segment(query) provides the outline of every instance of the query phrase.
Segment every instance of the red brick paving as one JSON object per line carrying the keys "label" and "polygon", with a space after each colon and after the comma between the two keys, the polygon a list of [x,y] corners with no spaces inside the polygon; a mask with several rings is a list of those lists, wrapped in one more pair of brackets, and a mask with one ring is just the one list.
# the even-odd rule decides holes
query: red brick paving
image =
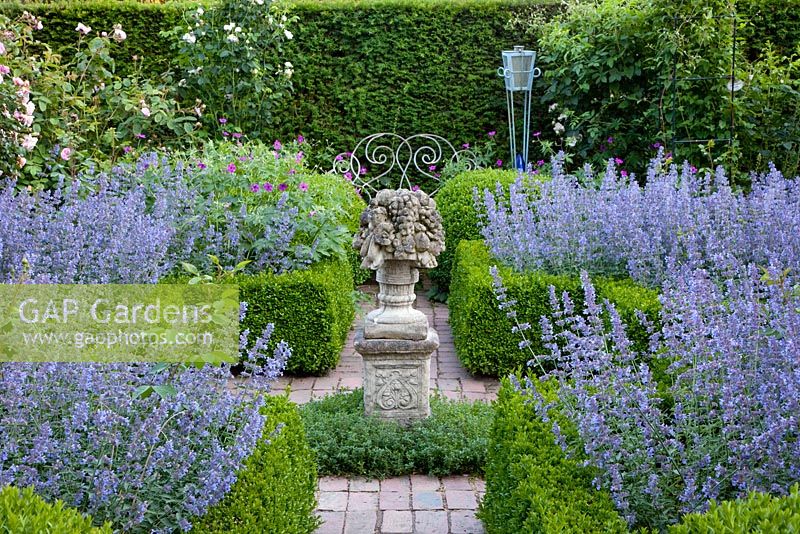
{"label": "red brick paving", "polygon": [[[387,478],[381,481],[360,478],[324,477],[319,479],[318,514],[324,523],[314,534],[484,534],[483,526],[475,516],[475,511],[485,491],[485,483],[481,479],[464,476],[437,478],[418,475]],[[453,400],[490,401],[496,399],[499,384],[498,380],[471,376],[463,367],[455,354],[448,319],[447,305],[429,301],[423,293],[418,292],[416,307],[427,315],[429,322],[439,332],[440,346],[431,357],[431,391]],[[273,388],[273,393],[282,393],[288,385],[291,389],[290,400],[302,404],[338,391],[356,389],[362,386],[362,359],[353,348],[354,329],[351,331],[338,366],[326,375],[319,377],[281,377]],[[377,288],[373,286],[366,286],[367,292],[374,294]],[[375,306],[373,302],[362,307],[367,311]]]}

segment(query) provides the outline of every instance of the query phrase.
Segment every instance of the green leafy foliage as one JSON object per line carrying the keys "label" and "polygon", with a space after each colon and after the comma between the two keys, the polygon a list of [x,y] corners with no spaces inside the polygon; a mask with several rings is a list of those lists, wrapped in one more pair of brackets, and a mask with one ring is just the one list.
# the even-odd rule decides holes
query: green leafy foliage
{"label": "green leafy foliage", "polygon": [[[494,262],[484,244],[478,241],[462,241],[457,248],[453,267],[450,297],[448,301],[455,348],[462,363],[472,373],[499,376],[524,368],[531,354],[518,348],[521,338],[511,331],[514,324],[498,306],[494,295],[489,268]],[[539,317],[551,314],[549,287],[554,285],[557,296],[566,290],[576,302],[581,302],[581,286],[579,277],[572,275],[553,275],[542,272],[520,274],[508,268],[499,268],[509,298],[517,301],[516,309],[519,321],[530,323],[531,350],[535,354],[544,354],[548,352],[542,344]],[[618,280],[598,277],[593,280],[600,299],[606,298],[615,304],[628,328],[636,349],[641,350],[647,347],[648,335],[635,316],[635,310],[641,310],[653,321],[657,321],[660,307],[657,292],[637,285],[630,279]]]}
{"label": "green leafy foliage", "polygon": [[521,532],[534,532],[546,534],[599,532],[608,533],[627,533],[626,523],[616,511],[608,493],[595,490],[592,484],[593,473],[577,460],[565,458],[563,451],[555,442],[550,426],[536,417],[533,410],[525,404],[524,397],[515,391],[508,381],[504,380],[495,407],[495,417],[491,430],[486,468],[487,491],[478,514],[490,534],[515,534]]}
{"label": "green leafy foliage", "polygon": [[396,423],[364,416],[363,390],[357,390],[352,393],[340,393],[305,405],[301,409],[309,441],[316,453],[321,475],[355,475],[379,478],[415,473],[423,473],[435,476],[458,474],[480,474],[483,470],[489,429],[493,412],[491,406],[482,402],[454,402],[435,396],[431,398],[431,417],[405,428]]}
{"label": "green leafy foliage", "polygon": [[53,188],[62,176],[75,177],[80,171],[95,167],[97,162],[112,162],[138,145],[151,142],[179,145],[195,138],[196,116],[178,104],[175,85],[169,75],[157,80],[143,76],[140,61],[128,60],[133,66],[126,76],[118,76],[113,51],[127,41],[127,33],[119,23],[94,29],[81,23],[70,30],[77,42],[57,52],[41,41],[44,23],[26,11],[12,22],[0,13],[0,25],[4,32],[4,71],[13,78],[22,102],[13,105],[0,95],[11,111],[24,104],[24,113],[19,119],[30,131],[16,132],[3,123],[0,138],[19,137],[10,133],[26,133],[21,144],[25,150],[10,162],[19,169],[0,167],[4,174],[18,178],[19,184]]}
{"label": "green leafy foliage", "polygon": [[352,297],[353,282],[350,264],[343,261],[333,261],[314,264],[306,270],[296,271],[278,275],[267,273],[237,276],[234,280],[239,285],[241,301],[248,302],[248,313],[241,326],[253,332],[262,332],[268,323],[274,323],[275,329],[271,339],[275,342],[285,340],[292,349],[292,355],[288,361],[286,371],[290,373],[320,374],[332,368],[337,364],[355,313],[355,309]]}
{"label": "green leafy foliage", "polygon": [[112,530],[109,524],[99,527],[93,527],[91,516],[85,516],[76,510],[67,506],[60,500],[53,503],[48,503],[34,493],[32,488],[28,487],[21,490],[10,485],[0,489],[0,532],[12,534],[111,534]]}
{"label": "green leafy foliage", "polygon": [[290,80],[294,71],[291,62],[281,61],[282,45],[293,37],[291,30],[296,19],[287,17],[282,3],[260,0],[223,0],[186,12],[185,21],[166,33],[172,40],[176,54],[172,65],[179,69],[185,82],[184,93],[189,99],[196,98],[206,106],[205,123],[214,128],[220,120],[229,121],[241,131],[256,137],[268,133],[274,118],[272,113],[276,103],[283,99],[291,86]]}
{"label": "green leafy foliage", "polygon": [[192,532],[203,533],[302,534],[314,532],[319,522],[314,512],[316,504],[317,471],[313,452],[309,446],[298,409],[286,396],[269,397],[263,411],[267,418],[264,436],[237,476],[237,480],[225,498],[194,523]]}
{"label": "green leafy foliage", "polygon": [[446,183],[436,195],[437,207],[442,217],[442,222],[445,235],[445,249],[438,258],[438,267],[429,272],[430,279],[443,291],[447,291],[450,284],[450,278],[456,247],[460,241],[481,239],[478,216],[474,201],[473,191],[476,187],[480,191],[487,189],[494,191],[498,182],[505,188],[515,180],[517,172],[495,169],[462,172]]}
{"label": "green leafy foliage", "polygon": [[756,532],[766,534],[773,534],[793,532],[800,532],[800,485],[794,484],[790,490],[789,495],[780,497],[754,492],[744,499],[711,504],[710,509],[705,513],[694,513],[684,516],[681,524],[670,527],[669,534],[743,534]]}

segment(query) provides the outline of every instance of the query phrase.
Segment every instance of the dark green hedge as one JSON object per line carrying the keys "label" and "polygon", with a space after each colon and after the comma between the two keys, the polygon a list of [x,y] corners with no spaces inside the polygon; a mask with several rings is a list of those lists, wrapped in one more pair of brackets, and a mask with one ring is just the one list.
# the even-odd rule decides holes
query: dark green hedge
{"label": "dark green hedge", "polygon": [[[503,85],[494,72],[500,63],[500,51],[518,43],[537,48],[532,39],[519,43],[519,32],[509,29],[509,19],[529,20],[532,12],[548,19],[561,9],[561,3],[548,0],[461,0],[453,1],[405,0],[294,0],[293,11],[300,21],[291,29],[296,37],[286,45],[286,58],[294,64],[294,94],[274,111],[279,120],[269,138],[284,138],[300,133],[324,147],[312,154],[316,164],[329,164],[331,155],[353,147],[356,141],[368,134],[385,131],[407,134],[425,132],[438,133],[456,144],[482,139],[488,130],[497,130],[499,147],[505,146],[506,113]],[[79,2],[29,3],[2,3],[0,11],[13,15],[27,9],[45,21],[39,36],[57,50],[75,42],[77,35],[74,29],[79,21],[96,29],[108,30],[116,23],[122,23],[129,36],[117,56],[119,71],[129,72],[133,55],[143,58],[145,71],[155,76],[169,66],[172,53],[171,45],[158,32],[182,24],[182,11],[197,2],[142,3],[126,0],[87,0]],[[800,10],[797,0],[747,0],[736,3],[740,13],[750,21],[740,30],[740,45],[756,56],[766,40],[774,41],[784,53],[791,53],[799,42]],[[542,109],[534,108],[533,129],[550,128],[550,121]]]}
{"label": "dark green hedge", "polygon": [[32,488],[28,487],[21,490],[10,485],[0,489],[0,533],[7,534],[111,534],[112,530],[109,524],[99,527],[92,527],[92,516],[85,516],[75,509],[68,507],[60,500],[53,503],[48,503],[34,493]]}
{"label": "dark green hedge", "polygon": [[242,324],[253,334],[262,332],[268,323],[274,323],[273,343],[284,339],[292,349],[292,355],[287,364],[287,373],[322,374],[337,364],[355,313],[354,301],[352,296],[353,284],[352,269],[347,261],[315,263],[307,270],[290,272],[282,275],[263,274],[238,276],[233,282],[238,284],[240,289],[240,300],[248,302],[248,312]]}
{"label": "dark green hedge", "polygon": [[517,35],[505,28],[511,16],[532,11],[552,13],[559,7],[528,0],[469,0],[447,1],[404,0],[328,1],[298,0],[293,10],[300,20],[294,39],[285,49],[295,67],[294,96],[277,115],[282,118],[279,128],[282,133],[300,133],[330,146],[337,152],[352,148],[357,140],[369,134],[386,131],[407,135],[427,132],[441,135],[457,145],[483,138],[488,130],[497,130],[502,137],[506,118],[504,88],[495,71],[501,63],[501,51],[517,44]]}
{"label": "dark green hedge", "polygon": [[800,533],[800,485],[796,484],[791,488],[788,496],[780,497],[759,493],[752,493],[745,499],[733,501],[725,501],[719,504],[712,503],[708,512],[690,514],[684,517],[680,525],[670,527],[669,534],[733,534],[762,533]]}
{"label": "dark green hedge", "polygon": [[[504,311],[499,310],[494,296],[489,268],[495,263],[481,241],[462,241],[457,248],[448,303],[455,347],[459,358],[471,373],[499,376],[521,369],[531,357],[530,351],[517,348],[521,337],[511,331],[513,324]],[[541,340],[540,316],[550,314],[549,287],[554,286],[558,295],[565,291],[569,292],[577,306],[581,306],[581,285],[578,276],[556,275],[540,272],[520,274],[508,268],[499,268],[510,299],[518,301],[515,307],[520,322],[529,322],[532,328],[527,332],[534,354],[548,353]],[[660,307],[657,292],[639,286],[629,279],[617,280],[595,277],[593,281],[599,299],[608,298],[616,307],[628,328],[628,332],[636,350],[644,350],[649,342],[648,334],[635,317],[635,310],[641,310],[652,320],[657,320]]]}
{"label": "dark green hedge", "polygon": [[750,59],[755,59],[764,48],[767,40],[776,46],[778,52],[787,56],[797,53],[800,45],[800,0],[739,0],[736,4],[737,13],[740,19],[748,21],[740,27],[738,36],[740,45],[746,50]]}
{"label": "dark green hedge", "polygon": [[142,3],[131,0],[91,0],[89,1],[46,3],[28,3],[8,2],[0,3],[0,11],[10,16],[16,16],[25,10],[42,19],[43,29],[37,32],[36,37],[57,52],[76,43],[79,35],[75,28],[80,21],[95,31],[107,31],[110,35],[114,24],[120,23],[127,34],[127,39],[117,47],[113,55],[116,61],[117,73],[131,73],[134,66],[132,59],[135,55],[142,60],[142,69],[154,77],[170,68],[171,55],[169,43],[159,36],[159,32],[181,24],[184,10],[195,3],[172,2],[165,4]]}
{"label": "dark green hedge", "polygon": [[486,468],[486,493],[478,514],[489,534],[541,533],[546,534],[577,533],[627,533],[626,524],[616,511],[608,493],[595,490],[592,484],[593,475],[591,469],[581,466],[579,461],[567,459],[559,446],[555,442],[550,425],[537,418],[532,407],[525,405],[523,396],[513,390],[505,379],[495,404],[495,418],[491,429]]}
{"label": "dark green hedge", "polygon": [[[440,134],[457,145],[482,139],[488,130],[497,130],[500,146],[504,146],[506,116],[504,88],[495,71],[501,63],[500,51],[518,43],[516,34],[505,27],[510,17],[535,11],[553,14],[559,3],[542,4],[539,0],[465,0],[451,1],[395,0],[330,1],[296,0],[292,10],[300,19],[291,29],[295,38],[286,45],[285,58],[294,64],[294,94],[274,111],[279,121],[269,140],[301,134],[329,149],[317,150],[311,157],[330,166],[334,154],[353,148],[357,140],[369,134],[385,131],[408,135],[425,132]],[[129,37],[119,55],[118,69],[126,70],[132,54],[145,58],[145,69],[157,76],[170,62],[171,46],[158,32],[181,23],[183,9],[197,3],[144,4],[130,1],[84,0],[76,3],[68,2],[41,4],[0,3],[0,10],[13,14],[25,9],[45,20],[41,38],[56,50],[77,41],[76,24],[81,21],[94,29],[110,29],[114,23],[122,23]]]}
{"label": "dark green hedge", "polygon": [[308,443],[298,409],[286,396],[269,397],[263,412],[267,417],[264,436],[239,473],[232,489],[220,503],[213,507],[201,518],[195,521],[193,532],[201,533],[240,534],[311,534],[320,523],[315,515],[317,478],[317,470],[313,452]]}
{"label": "dark green hedge", "polygon": [[452,266],[456,247],[460,241],[481,239],[478,216],[473,199],[473,189],[477,188],[481,191],[486,188],[494,191],[497,182],[506,187],[516,179],[516,172],[493,169],[486,169],[461,173],[446,183],[437,194],[435,198],[437,206],[442,218],[445,235],[445,249],[438,259],[438,267],[429,272],[429,276],[442,292],[449,289]]}

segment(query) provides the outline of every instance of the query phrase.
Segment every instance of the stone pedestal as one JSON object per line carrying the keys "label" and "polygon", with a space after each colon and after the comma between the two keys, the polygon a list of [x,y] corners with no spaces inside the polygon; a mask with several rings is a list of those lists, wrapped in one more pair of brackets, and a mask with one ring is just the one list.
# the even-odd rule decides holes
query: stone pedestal
{"label": "stone pedestal", "polygon": [[364,366],[364,395],[365,413],[405,424],[428,417],[430,413],[429,396],[430,364],[431,353],[439,347],[438,335],[434,329],[428,329],[426,320],[426,338],[421,340],[385,339],[366,339],[362,328],[356,332],[354,345],[357,352],[362,355]]}
{"label": "stone pedestal", "polygon": [[364,336],[368,339],[398,339],[422,341],[428,337],[428,324],[427,317],[421,312],[413,308],[413,304],[416,299],[414,287],[419,278],[419,272],[412,261],[388,260],[377,270],[376,277],[380,290],[378,296],[379,308],[372,311],[365,317]]}

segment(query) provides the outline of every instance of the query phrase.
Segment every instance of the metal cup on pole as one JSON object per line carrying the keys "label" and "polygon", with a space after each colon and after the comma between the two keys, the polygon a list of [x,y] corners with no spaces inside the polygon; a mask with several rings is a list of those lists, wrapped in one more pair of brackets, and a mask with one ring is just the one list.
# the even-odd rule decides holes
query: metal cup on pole
{"label": "metal cup on pole", "polygon": [[[509,136],[511,160],[515,162],[515,167],[521,171],[525,170],[528,160],[528,154],[530,139],[530,126],[531,96],[533,79],[541,75],[541,70],[535,66],[536,52],[531,50],[525,50],[523,46],[518,45],[512,50],[502,51],[503,66],[498,68],[498,76],[504,78],[507,100],[507,108],[509,127]],[[522,93],[523,101],[522,152],[517,152],[516,135],[517,137],[514,96],[515,93]]]}

